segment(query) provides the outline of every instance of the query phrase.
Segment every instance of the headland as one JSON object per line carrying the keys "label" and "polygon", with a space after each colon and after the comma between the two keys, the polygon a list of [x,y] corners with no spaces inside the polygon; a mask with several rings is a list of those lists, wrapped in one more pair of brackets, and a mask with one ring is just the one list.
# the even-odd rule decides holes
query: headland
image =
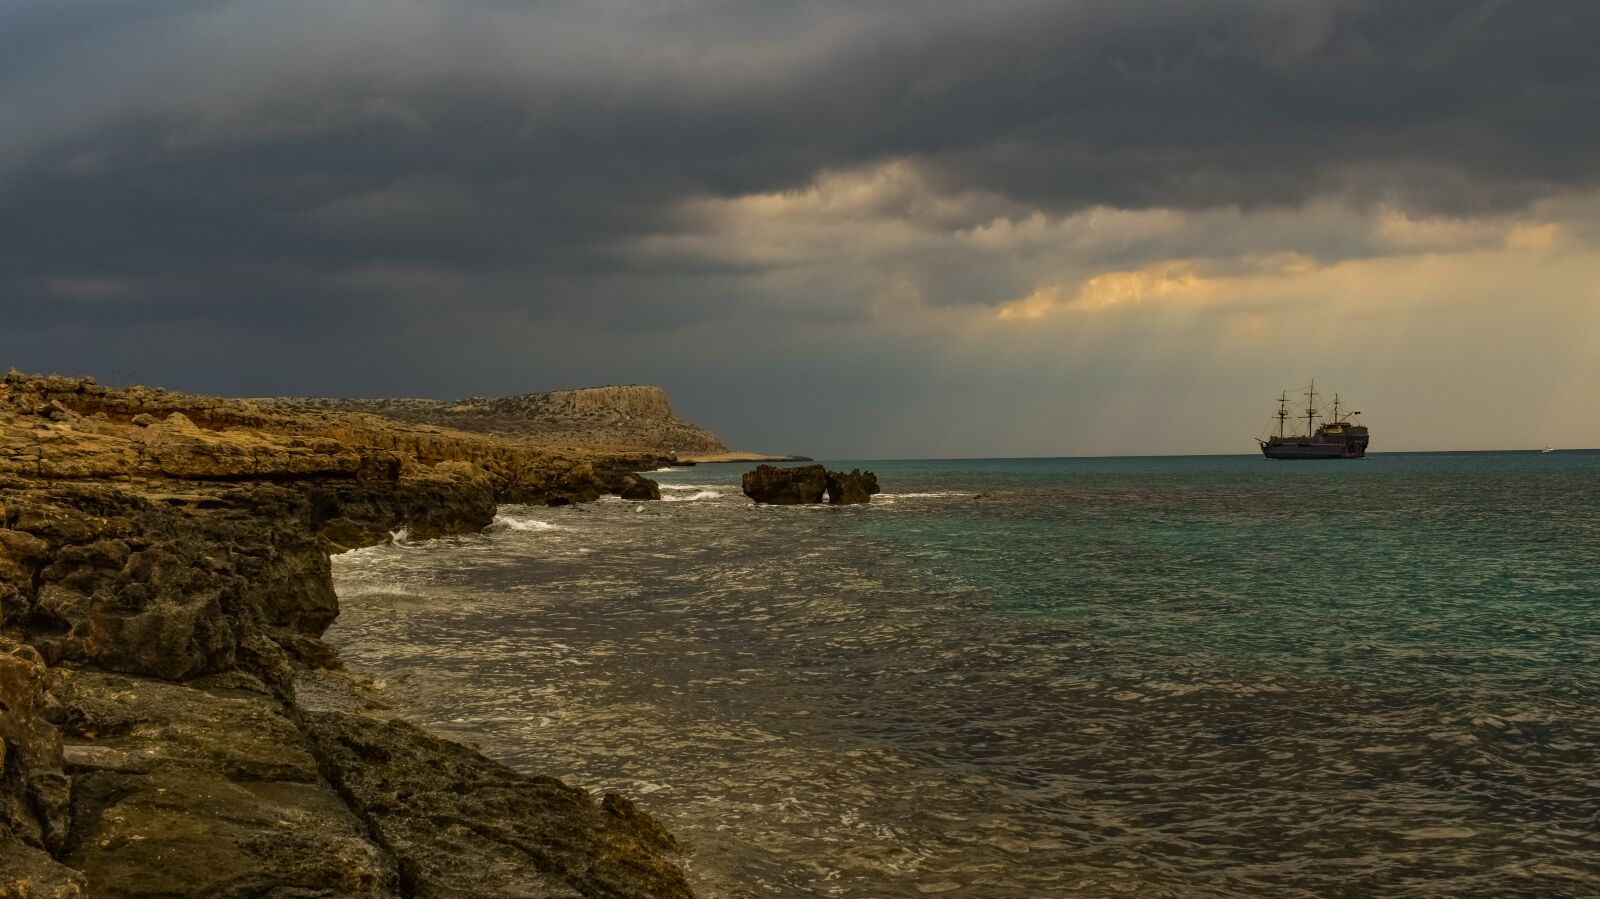
{"label": "headland", "polygon": [[91,379],[11,373],[0,380],[0,874],[0,896],[102,896],[689,896],[675,839],[624,795],[594,796],[550,777],[521,773],[407,723],[344,671],[322,634],[338,613],[329,554],[385,541],[402,527],[416,538],[476,532],[492,522],[498,503],[571,504],[613,493],[643,500],[660,494],[640,472],[675,461],[648,441],[544,444],[485,426],[472,432],[310,402],[229,400],[140,387],[109,389]]}

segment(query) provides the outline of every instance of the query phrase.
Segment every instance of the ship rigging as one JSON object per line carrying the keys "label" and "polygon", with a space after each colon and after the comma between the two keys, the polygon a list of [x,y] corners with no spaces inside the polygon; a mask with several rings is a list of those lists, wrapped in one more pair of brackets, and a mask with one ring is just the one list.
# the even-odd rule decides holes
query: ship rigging
{"label": "ship rigging", "polygon": [[[1335,393],[1331,414],[1324,415],[1317,406],[1317,394],[1314,379],[1305,391],[1306,401],[1304,412],[1291,415],[1287,390],[1281,392],[1276,417],[1276,432],[1264,440],[1256,438],[1263,455],[1270,459],[1320,459],[1363,458],[1369,441],[1368,428],[1350,419],[1360,415],[1360,411],[1346,411],[1339,395]],[[1305,433],[1289,433],[1289,419],[1299,420],[1302,416],[1305,420]],[[1316,424],[1319,418],[1324,419],[1321,425]]]}

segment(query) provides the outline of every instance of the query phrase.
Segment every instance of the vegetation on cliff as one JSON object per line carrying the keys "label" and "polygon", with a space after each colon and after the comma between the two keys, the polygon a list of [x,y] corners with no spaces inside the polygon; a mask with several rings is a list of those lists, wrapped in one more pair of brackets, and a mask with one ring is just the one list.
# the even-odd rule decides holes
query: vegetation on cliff
{"label": "vegetation on cliff", "polygon": [[727,453],[727,449],[716,434],[676,416],[665,392],[659,386],[629,385],[564,390],[499,397],[474,397],[449,402],[425,399],[277,398],[263,402],[288,408],[368,412],[399,420],[522,439],[546,445],[609,451],[699,455]]}

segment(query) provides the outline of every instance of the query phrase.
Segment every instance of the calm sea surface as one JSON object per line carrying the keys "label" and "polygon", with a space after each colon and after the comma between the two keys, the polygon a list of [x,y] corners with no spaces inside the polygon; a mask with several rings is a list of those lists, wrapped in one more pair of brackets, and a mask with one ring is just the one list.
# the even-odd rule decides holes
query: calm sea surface
{"label": "calm sea surface", "polygon": [[396,707],[517,767],[633,796],[693,846],[690,875],[707,896],[1571,897],[1600,895],[1600,453],[1378,454],[1357,462],[1271,462],[1255,457],[871,462],[887,493],[868,507],[755,507],[737,490],[742,464],[659,472],[667,502],[615,501],[560,509],[508,507],[482,536],[378,547],[335,559],[343,613],[329,634],[352,670],[378,678]]}

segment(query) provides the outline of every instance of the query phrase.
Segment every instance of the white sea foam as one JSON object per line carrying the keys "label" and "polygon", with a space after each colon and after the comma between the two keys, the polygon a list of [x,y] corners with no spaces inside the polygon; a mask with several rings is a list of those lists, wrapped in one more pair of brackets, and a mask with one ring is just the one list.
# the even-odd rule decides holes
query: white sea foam
{"label": "white sea foam", "polygon": [[710,484],[662,484],[658,486],[663,490],[672,490],[683,491],[692,490],[703,491],[728,489],[726,485]]}
{"label": "white sea foam", "polygon": [[560,526],[538,519],[517,517],[502,513],[496,516],[493,523],[508,530],[523,532],[561,530]]}
{"label": "white sea foam", "polygon": [[701,490],[689,496],[679,496],[663,495],[662,500],[668,502],[684,502],[718,498],[724,494],[722,492],[714,490]]}
{"label": "white sea foam", "polygon": [[346,577],[340,579],[337,588],[337,594],[342,600],[355,597],[370,596],[402,597],[409,598],[422,598],[427,595],[415,591],[409,583],[391,579],[355,579]]}

